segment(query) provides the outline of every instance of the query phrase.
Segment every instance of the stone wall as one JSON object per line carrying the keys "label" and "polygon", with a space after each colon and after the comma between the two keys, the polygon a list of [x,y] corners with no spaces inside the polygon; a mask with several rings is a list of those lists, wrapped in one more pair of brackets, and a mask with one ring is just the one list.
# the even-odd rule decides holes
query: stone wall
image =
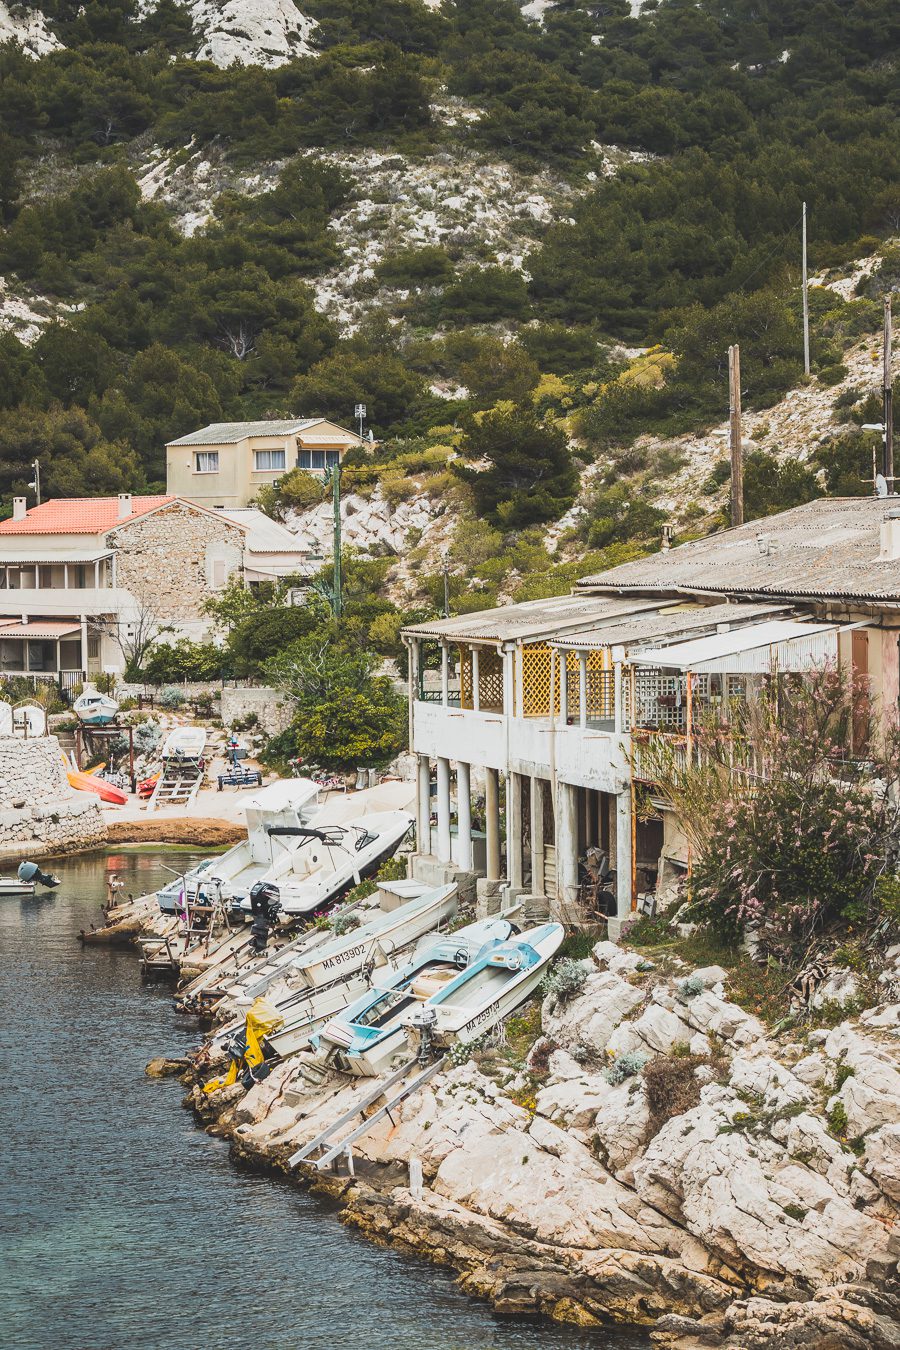
{"label": "stone wall", "polygon": [[132,593],[139,604],[147,606],[160,618],[168,621],[203,620],[203,602],[214,593],[213,562],[225,562],[227,572],[237,570],[242,566],[244,530],[225,518],[182,502],[175,503],[109,532],[106,542],[116,549],[117,585]]}
{"label": "stone wall", "polygon": [[0,858],[25,859],[101,846],[106,841],[106,827],[96,798],[72,791],[67,780],[58,739],[54,735],[27,741],[17,737],[1,736],[0,741]]}
{"label": "stone wall", "polygon": [[221,690],[221,717],[225,727],[232,727],[235,722],[242,722],[255,713],[260,727],[270,735],[274,735],[286,729],[291,720],[293,711],[291,698],[281,691],[265,686],[239,688],[226,687]]}

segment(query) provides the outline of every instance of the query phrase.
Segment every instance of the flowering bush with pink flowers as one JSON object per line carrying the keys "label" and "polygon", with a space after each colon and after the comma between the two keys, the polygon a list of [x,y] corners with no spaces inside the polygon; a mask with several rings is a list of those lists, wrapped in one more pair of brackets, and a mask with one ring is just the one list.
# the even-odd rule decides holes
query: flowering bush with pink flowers
{"label": "flowering bush with pink flowers", "polygon": [[672,799],[696,849],[690,887],[693,917],[732,937],[751,926],[766,953],[789,964],[803,957],[817,934],[833,924],[868,926],[879,920],[885,878],[894,876],[900,835],[900,740],[895,727],[876,723],[863,688],[854,689],[835,671],[823,671],[802,680],[785,678],[736,711],[726,736],[721,726],[700,729],[691,766],[686,769],[660,763],[660,780]]}

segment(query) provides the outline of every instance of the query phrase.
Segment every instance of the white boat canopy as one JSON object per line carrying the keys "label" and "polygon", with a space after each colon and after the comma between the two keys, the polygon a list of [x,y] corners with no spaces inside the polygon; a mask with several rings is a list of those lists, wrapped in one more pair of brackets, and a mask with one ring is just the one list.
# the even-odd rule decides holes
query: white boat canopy
{"label": "white boat canopy", "polygon": [[837,660],[839,631],[852,625],[818,624],[786,619],[774,620],[663,647],[647,647],[632,649],[630,657],[633,664],[671,668],[698,673],[751,673],[768,674],[778,672],[798,673],[821,667]]}

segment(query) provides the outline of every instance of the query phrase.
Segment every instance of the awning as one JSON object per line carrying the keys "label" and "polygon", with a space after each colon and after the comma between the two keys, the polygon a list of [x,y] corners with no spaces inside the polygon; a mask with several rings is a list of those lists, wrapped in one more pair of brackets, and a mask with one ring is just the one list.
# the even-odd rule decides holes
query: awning
{"label": "awning", "polygon": [[0,618],[0,639],[43,640],[54,640],[81,634],[81,624],[64,621],[35,621],[24,625],[18,620]]}
{"label": "awning", "polygon": [[805,623],[793,620],[774,620],[665,647],[633,648],[630,654],[632,663],[705,673],[742,673],[803,672],[836,660],[839,625]]}
{"label": "awning", "polygon": [[108,549],[75,552],[43,551],[34,549],[17,556],[5,556],[0,563],[0,568],[40,565],[89,565],[113,557],[113,552]]}

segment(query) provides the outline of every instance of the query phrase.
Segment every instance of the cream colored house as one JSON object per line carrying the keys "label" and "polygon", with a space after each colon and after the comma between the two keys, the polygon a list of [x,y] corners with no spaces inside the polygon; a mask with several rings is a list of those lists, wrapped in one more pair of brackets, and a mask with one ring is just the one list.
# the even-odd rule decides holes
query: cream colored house
{"label": "cream colored house", "polygon": [[239,508],[248,506],[256,497],[261,487],[273,484],[284,474],[297,467],[321,476],[342,460],[347,451],[364,443],[359,434],[321,418],[213,424],[167,444],[167,489],[169,494],[183,497],[211,508]]}

